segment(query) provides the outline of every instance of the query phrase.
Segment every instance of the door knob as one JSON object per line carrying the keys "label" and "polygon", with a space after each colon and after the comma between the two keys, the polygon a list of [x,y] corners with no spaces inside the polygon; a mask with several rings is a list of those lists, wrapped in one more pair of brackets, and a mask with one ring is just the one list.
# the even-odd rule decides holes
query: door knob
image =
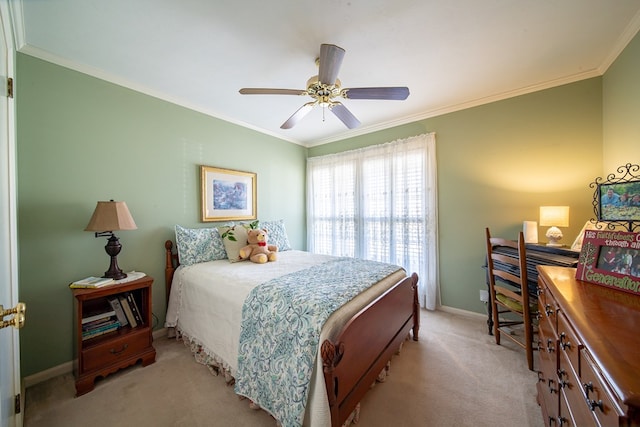
{"label": "door knob", "polygon": [[12,326],[17,329],[22,328],[25,322],[25,316],[26,306],[23,302],[18,302],[14,308],[8,309],[5,310],[1,304],[0,307],[0,319],[13,314],[14,315],[11,319],[7,320],[2,320],[0,323],[0,329],[7,327]]}

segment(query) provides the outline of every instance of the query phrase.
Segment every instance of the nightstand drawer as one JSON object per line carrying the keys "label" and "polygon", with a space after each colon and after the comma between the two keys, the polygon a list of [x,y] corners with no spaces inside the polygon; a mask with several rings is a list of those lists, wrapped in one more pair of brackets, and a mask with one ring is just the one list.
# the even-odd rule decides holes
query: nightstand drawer
{"label": "nightstand drawer", "polygon": [[151,347],[150,336],[148,330],[142,330],[137,333],[132,333],[117,339],[110,340],[91,348],[87,349],[82,352],[82,371],[88,371],[101,368],[118,363],[130,357],[138,355],[145,349]]}

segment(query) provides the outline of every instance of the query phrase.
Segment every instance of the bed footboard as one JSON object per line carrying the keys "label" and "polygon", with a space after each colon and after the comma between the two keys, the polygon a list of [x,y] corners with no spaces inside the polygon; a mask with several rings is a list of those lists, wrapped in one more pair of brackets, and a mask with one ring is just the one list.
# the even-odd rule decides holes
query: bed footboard
{"label": "bed footboard", "polygon": [[341,426],[358,404],[392,356],[398,351],[402,342],[412,329],[413,340],[418,341],[420,317],[417,290],[418,277],[415,273],[399,282],[349,320],[338,335],[335,341],[325,340],[321,347],[324,374],[332,422],[332,426]]}

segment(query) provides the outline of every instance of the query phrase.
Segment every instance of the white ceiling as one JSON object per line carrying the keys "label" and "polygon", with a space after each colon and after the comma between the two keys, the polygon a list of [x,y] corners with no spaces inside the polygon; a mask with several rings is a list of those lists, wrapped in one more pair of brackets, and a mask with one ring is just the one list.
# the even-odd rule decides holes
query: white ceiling
{"label": "white ceiling", "polygon": [[[640,0],[262,0],[17,0],[14,4],[19,51],[24,52],[294,143],[312,146],[594,76],[602,75],[640,28]],[[307,79],[318,73],[315,61],[322,43],[335,44],[347,50],[338,76],[344,87],[408,86],[411,93],[407,101],[347,100],[342,102],[363,123],[358,129],[348,130],[333,114],[318,107],[291,130],[281,130],[280,125],[310,97],[238,94],[241,87],[305,89]]]}

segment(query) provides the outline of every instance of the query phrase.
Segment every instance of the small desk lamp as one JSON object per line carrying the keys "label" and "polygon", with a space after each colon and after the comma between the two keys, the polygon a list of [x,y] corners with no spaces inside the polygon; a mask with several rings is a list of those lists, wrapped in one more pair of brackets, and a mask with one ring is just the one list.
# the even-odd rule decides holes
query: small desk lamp
{"label": "small desk lamp", "polygon": [[546,236],[549,240],[547,246],[559,247],[563,245],[558,242],[562,239],[563,235],[561,231],[558,227],[569,227],[569,206],[540,206],[540,225],[550,227],[546,233]]}
{"label": "small desk lamp", "polygon": [[127,274],[122,271],[118,266],[117,261],[117,256],[120,252],[122,247],[118,238],[114,235],[113,231],[120,230],[131,230],[138,229],[129,211],[125,202],[109,200],[111,201],[99,201],[87,226],[84,231],[95,231],[95,238],[110,236],[104,249],[111,258],[109,270],[105,272],[104,277],[119,280],[127,277]]}

